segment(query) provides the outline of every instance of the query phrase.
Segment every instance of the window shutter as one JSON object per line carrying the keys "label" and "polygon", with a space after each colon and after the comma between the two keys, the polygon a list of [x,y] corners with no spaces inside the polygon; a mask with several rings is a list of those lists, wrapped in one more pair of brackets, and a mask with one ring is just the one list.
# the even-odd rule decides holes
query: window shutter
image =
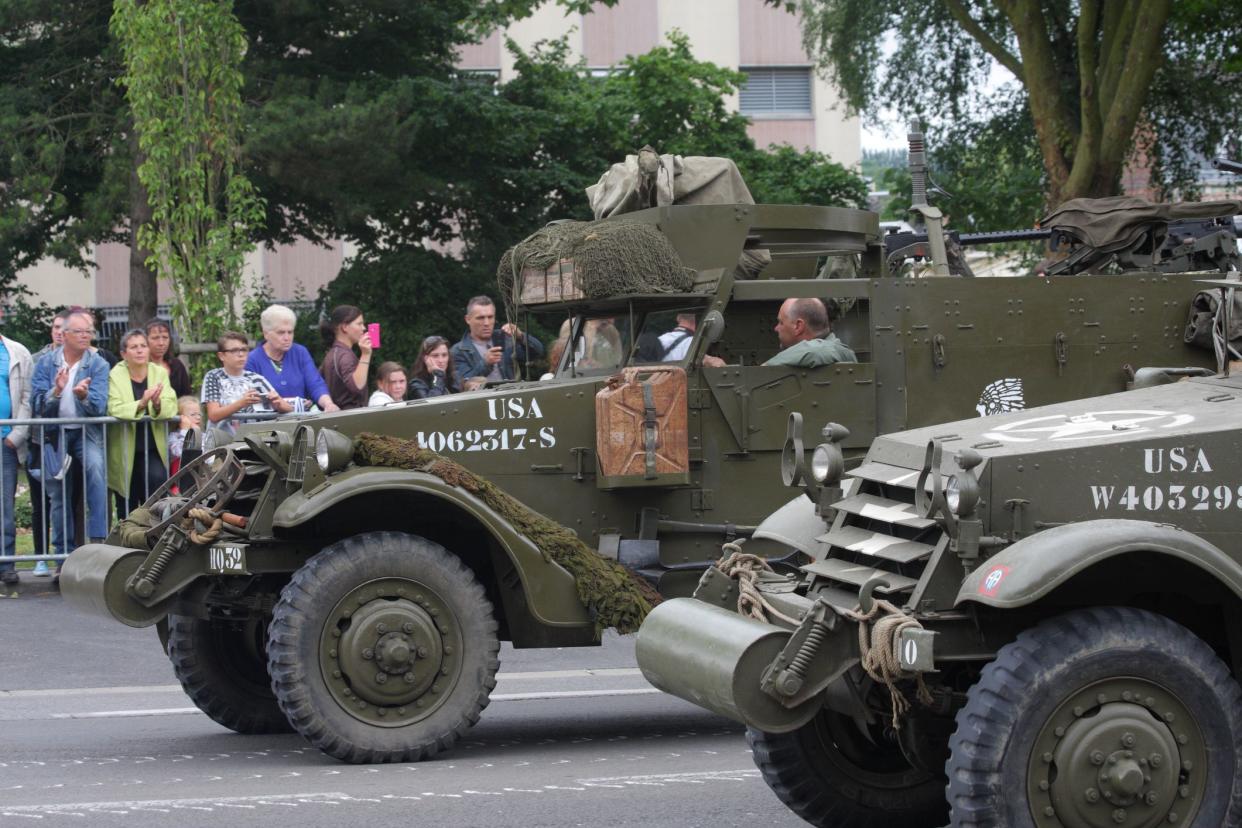
{"label": "window shutter", "polygon": [[802,67],[769,67],[765,68],[746,68],[742,70],[747,77],[740,91],[740,109],[743,114],[798,114],[809,115],[811,111],[811,69]]}

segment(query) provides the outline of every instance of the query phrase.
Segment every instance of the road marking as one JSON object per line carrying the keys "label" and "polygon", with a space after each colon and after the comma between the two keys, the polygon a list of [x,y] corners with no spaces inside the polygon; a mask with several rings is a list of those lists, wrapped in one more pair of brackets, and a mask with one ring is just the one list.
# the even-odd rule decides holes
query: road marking
{"label": "road marking", "polygon": [[352,801],[354,797],[342,792],[306,793],[276,795],[173,799],[63,803],[17,806],[0,806],[0,815],[18,816],[33,813],[63,813],[85,811],[105,811],[110,813],[123,814],[132,810],[145,810],[165,808],[204,810],[210,811],[215,806],[223,807],[243,803],[272,804],[286,804],[286,800],[305,803],[314,802],[318,804],[329,802],[339,804],[343,801]]}
{"label": "road marking", "polygon": [[[492,694],[491,702],[507,702],[561,699],[653,695],[661,693],[657,688],[648,688],[601,690],[552,691],[505,694]],[[48,714],[22,717],[22,721],[43,720],[72,720],[126,718],[197,714],[201,712],[197,707],[146,709],[120,710]]]}
{"label": "road marking", "polygon": [[[0,701],[8,699],[110,695],[138,695],[169,692],[183,692],[183,688],[179,685],[128,686],[23,690],[0,690]],[[580,669],[502,673],[497,674],[497,682],[549,679],[625,677],[642,675],[638,668],[588,668]]]}

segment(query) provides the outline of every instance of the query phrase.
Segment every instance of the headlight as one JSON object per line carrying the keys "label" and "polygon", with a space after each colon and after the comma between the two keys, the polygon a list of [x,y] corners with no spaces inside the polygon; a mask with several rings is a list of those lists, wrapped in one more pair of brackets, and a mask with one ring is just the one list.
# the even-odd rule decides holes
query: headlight
{"label": "headlight", "polygon": [[813,452],[811,464],[811,472],[815,482],[823,484],[833,469],[833,452],[828,444],[819,444]]}
{"label": "headlight", "polygon": [[330,428],[322,428],[318,431],[315,443],[315,451],[316,459],[320,468],[326,475],[344,468],[352,458],[354,440]]}
{"label": "headlight", "polygon": [[317,462],[322,470],[328,471],[330,461],[327,435],[327,429],[321,429],[318,433],[315,446],[315,454]]}
{"label": "headlight", "polygon": [[977,479],[971,471],[966,471],[951,476],[947,482],[945,490],[945,502],[948,509],[956,516],[965,518],[973,514],[978,503],[980,494],[979,484]]}

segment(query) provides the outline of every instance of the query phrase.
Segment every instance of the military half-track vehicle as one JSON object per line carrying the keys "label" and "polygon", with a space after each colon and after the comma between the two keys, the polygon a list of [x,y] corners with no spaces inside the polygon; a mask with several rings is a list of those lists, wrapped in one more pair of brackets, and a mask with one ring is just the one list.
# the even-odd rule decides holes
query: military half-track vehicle
{"label": "military half-track vehicle", "polygon": [[733,547],[703,577],[693,597],[665,601],[646,618],[637,638],[638,665],[655,686],[746,724],[755,760],[773,791],[800,816],[819,826],[1035,826],[1089,828],[1183,825],[1203,828],[1242,825],[1242,498],[1242,376],[1219,373],[1083,400],[889,434],[876,439],[861,466],[845,471],[842,426],[828,426],[818,447],[805,447],[796,415],[788,431],[784,480],[804,492],[760,525],[755,535],[783,538],[806,556],[799,562],[765,562]]}
{"label": "military half-track vehicle", "polygon": [[[672,250],[681,287],[654,292],[631,288],[600,296],[583,281],[587,256],[512,268],[503,298],[516,322],[538,312],[566,321],[566,343],[549,379],[506,382],[474,393],[243,427],[236,443],[211,452],[176,501],[160,491],[148,504],[158,520],[134,541],[117,529],[105,544],[84,546],[70,556],[61,585],[66,597],[130,625],[156,625],[187,693],[213,719],[239,732],[294,728],[323,750],[346,761],[410,761],[446,748],[477,718],[494,683],[500,639],[519,647],[592,645],[598,625],[575,589],[579,581],[492,505],[434,474],[357,463],[357,438],[367,432],[407,439],[452,459],[554,523],[571,529],[591,550],[641,573],[665,595],[688,595],[725,540],[744,537],[785,498],[766,483],[778,470],[788,412],[804,411],[808,430],[835,420],[851,423],[841,450],[859,458],[877,434],[993,411],[1122,390],[1140,366],[1202,364],[1207,352],[1185,346],[1181,332],[1196,288],[1185,275],[1157,273],[1012,279],[891,278],[875,213],[847,209],[738,203],[658,206],[595,222],[588,239],[622,226]],[[783,300],[815,296],[840,308],[833,331],[856,352],[859,361],[809,368],[765,366],[779,348],[772,328]],[[676,360],[647,349],[680,323],[690,329]],[[826,258],[856,261],[854,278],[822,278]],[[779,542],[754,538],[751,549],[786,554]],[[702,365],[709,350],[725,362],[724,368]],[[195,525],[192,508],[208,510]]]}

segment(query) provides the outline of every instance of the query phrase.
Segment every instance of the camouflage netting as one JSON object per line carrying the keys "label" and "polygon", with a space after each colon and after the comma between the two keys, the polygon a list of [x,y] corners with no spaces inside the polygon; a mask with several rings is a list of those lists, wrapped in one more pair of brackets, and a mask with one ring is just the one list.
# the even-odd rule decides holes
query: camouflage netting
{"label": "camouflage netting", "polygon": [[459,464],[433,452],[419,447],[415,441],[366,433],[358,437],[355,459],[359,464],[409,469],[431,474],[474,495],[502,516],[519,532],[538,547],[545,559],[559,564],[574,577],[579,598],[595,620],[597,637],[604,629],[612,628],[623,634],[634,633],[660,596],[648,583],[618,563],[603,557],[583,543],[574,532],[530,509],[493,484],[479,477]]}
{"label": "camouflage netting", "polygon": [[565,259],[573,259],[576,282],[588,299],[648,293],[678,293],[690,291],[695,271],[683,266],[677,253],[667,238],[652,225],[620,221],[601,221],[593,222],[565,221],[548,225],[520,242],[503,255],[497,274],[501,296],[512,297],[517,274],[527,267],[542,271]]}

